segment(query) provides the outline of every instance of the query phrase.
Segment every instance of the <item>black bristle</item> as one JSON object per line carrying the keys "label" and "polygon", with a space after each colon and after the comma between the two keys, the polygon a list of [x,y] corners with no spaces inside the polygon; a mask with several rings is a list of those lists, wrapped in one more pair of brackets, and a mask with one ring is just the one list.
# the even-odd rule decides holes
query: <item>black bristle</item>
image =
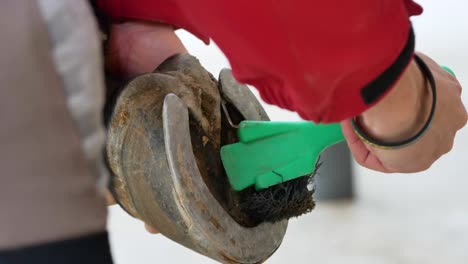
{"label": "black bristle", "polygon": [[240,197],[240,204],[242,211],[248,215],[256,223],[268,222],[272,223],[298,216],[312,211],[316,205],[313,196],[315,188],[310,188],[314,183],[314,179],[316,171],[320,166],[319,161],[316,166],[315,171],[311,174],[307,175],[288,181],[279,184],[257,192],[253,186],[241,192]]}
{"label": "black bristle", "polygon": [[[267,222],[273,223],[301,215],[312,211],[315,207],[315,203],[313,198],[314,188],[310,188],[314,182],[314,178],[321,164],[320,158],[315,165],[315,169],[313,173],[258,191],[253,186],[239,192],[235,191],[232,187],[227,187],[229,190],[224,189],[229,183],[225,174],[225,181],[226,185],[221,185],[220,191],[213,193],[218,194],[217,198],[235,220],[241,225],[245,227],[254,227],[262,223]],[[240,141],[237,137],[237,132],[229,123],[225,112],[221,110],[222,116],[222,127],[221,146],[230,144]],[[226,103],[226,107],[232,122],[237,124],[246,119],[241,114],[232,104]],[[217,177],[216,182],[223,181]],[[280,177],[282,175],[277,173]]]}

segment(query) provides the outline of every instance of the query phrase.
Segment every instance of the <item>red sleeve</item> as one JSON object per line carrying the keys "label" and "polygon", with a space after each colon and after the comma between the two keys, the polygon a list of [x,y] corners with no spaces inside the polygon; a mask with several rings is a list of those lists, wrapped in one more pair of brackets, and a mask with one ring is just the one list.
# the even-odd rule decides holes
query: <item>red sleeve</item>
{"label": "red sleeve", "polygon": [[265,101],[299,113],[303,118],[319,122],[336,122],[360,114],[377,102],[390,90],[412,58],[414,49],[414,41],[409,16],[422,13],[421,7],[410,0],[366,0],[356,1],[334,0],[297,0],[293,1],[247,0],[228,1],[210,0],[189,1],[175,0],[98,0],[100,7],[111,16],[117,18],[132,18],[165,22],[187,29],[206,41],[209,37],[216,42],[230,61],[234,75],[239,81],[250,84],[256,87]]}

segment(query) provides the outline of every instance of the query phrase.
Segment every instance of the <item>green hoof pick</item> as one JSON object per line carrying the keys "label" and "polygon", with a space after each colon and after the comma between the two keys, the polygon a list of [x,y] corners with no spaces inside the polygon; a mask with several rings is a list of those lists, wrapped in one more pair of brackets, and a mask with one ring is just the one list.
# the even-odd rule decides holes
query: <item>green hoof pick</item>
{"label": "green hoof pick", "polygon": [[330,124],[326,125],[307,122],[281,122],[259,121],[244,121],[239,124],[238,134],[240,142],[221,147],[221,158],[229,180],[234,190],[239,191],[254,185],[259,190],[312,173],[319,156],[322,151],[331,145],[344,140],[340,124]]}

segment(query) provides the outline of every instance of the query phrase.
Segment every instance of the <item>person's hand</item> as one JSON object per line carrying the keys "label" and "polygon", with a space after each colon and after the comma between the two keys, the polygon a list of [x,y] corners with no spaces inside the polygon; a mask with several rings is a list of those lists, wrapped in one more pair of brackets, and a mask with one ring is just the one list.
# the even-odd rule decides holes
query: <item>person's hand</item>
{"label": "person's hand", "polygon": [[181,41],[174,32],[174,28],[166,24],[135,21],[127,21],[129,22],[111,24],[107,47],[105,51],[105,62],[106,70],[119,79],[126,80],[147,73],[151,72],[165,60],[171,56],[180,53],[185,53],[187,52]]}
{"label": "person's hand", "polygon": [[[117,204],[114,198],[110,192],[108,191],[106,191],[105,196],[106,201],[106,205],[109,206],[115,205]],[[149,233],[153,234],[157,234],[160,232],[157,229],[145,223],[145,228]]]}
{"label": "person's hand", "polygon": [[154,234],[158,234],[159,232],[157,229],[147,224],[145,224],[145,228],[149,233]]}
{"label": "person's hand", "polygon": [[[418,54],[424,61],[430,69],[435,79],[437,90],[437,96],[436,109],[433,121],[428,131],[418,142],[402,148],[387,150],[373,147],[362,142],[355,133],[349,120],[342,121],[342,128],[349,147],[355,159],[360,165],[373,170],[389,173],[395,172],[408,173],[423,171],[427,169],[440,157],[451,150],[456,132],[466,125],[467,119],[467,113],[461,99],[462,88],[456,78],[441,68],[438,64],[428,57],[422,54]],[[416,63],[412,62],[399,81],[389,94],[373,107],[358,117],[360,124],[369,136],[387,142],[393,142],[407,139],[416,134],[421,129],[428,118],[432,101],[432,96],[429,86],[425,81]]]}

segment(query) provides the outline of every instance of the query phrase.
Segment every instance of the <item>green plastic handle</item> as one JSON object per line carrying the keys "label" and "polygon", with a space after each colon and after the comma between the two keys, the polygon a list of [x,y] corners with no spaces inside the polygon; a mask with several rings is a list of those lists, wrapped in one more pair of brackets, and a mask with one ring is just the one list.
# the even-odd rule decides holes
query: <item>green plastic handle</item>
{"label": "green plastic handle", "polygon": [[344,140],[340,125],[335,123],[326,125],[307,122],[280,122],[258,121],[243,121],[239,126],[238,134],[240,142],[225,146],[221,150],[221,157],[231,185],[237,192],[253,185],[259,190],[302,176],[312,173],[315,169],[315,165],[321,152],[331,145]]}
{"label": "green plastic handle", "polygon": [[445,66],[441,66],[442,70],[443,69],[455,77],[457,76],[455,74],[449,67]]}

